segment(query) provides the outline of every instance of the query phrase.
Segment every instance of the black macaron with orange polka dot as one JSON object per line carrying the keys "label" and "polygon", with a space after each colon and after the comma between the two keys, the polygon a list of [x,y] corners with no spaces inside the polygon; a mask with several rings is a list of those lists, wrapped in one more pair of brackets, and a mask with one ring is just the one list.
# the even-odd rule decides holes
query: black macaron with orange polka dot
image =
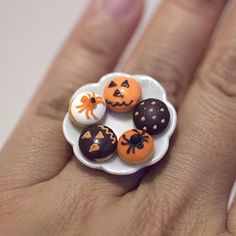
{"label": "black macaron with orange polka dot", "polygon": [[164,102],[160,100],[152,98],[151,98],[144,100],[137,104],[133,112],[133,120],[135,125],[137,129],[143,130],[152,135],[156,135],[159,134],[165,130],[168,125],[170,118],[170,114],[168,109]]}

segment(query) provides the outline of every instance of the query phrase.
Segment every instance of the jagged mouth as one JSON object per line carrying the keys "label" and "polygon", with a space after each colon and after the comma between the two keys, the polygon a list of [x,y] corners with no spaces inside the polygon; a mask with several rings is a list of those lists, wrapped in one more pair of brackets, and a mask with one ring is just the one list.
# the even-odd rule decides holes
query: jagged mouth
{"label": "jagged mouth", "polygon": [[106,99],[106,103],[109,105],[113,106],[114,107],[119,106],[120,107],[125,106],[129,106],[135,101],[132,100],[128,103],[127,104],[124,100],[122,103],[118,102],[116,102],[114,103]]}

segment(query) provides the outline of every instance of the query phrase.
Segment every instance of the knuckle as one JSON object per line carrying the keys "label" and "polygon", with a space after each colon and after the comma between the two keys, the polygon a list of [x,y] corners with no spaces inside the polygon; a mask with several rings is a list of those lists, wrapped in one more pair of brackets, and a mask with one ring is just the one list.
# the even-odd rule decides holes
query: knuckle
{"label": "knuckle", "polygon": [[229,227],[227,229],[229,233],[229,235],[234,236],[236,236],[236,224],[234,223],[231,224],[227,226]]}
{"label": "knuckle", "polygon": [[175,53],[169,53],[165,52],[165,56],[161,57],[159,53],[159,55],[153,54],[149,54],[145,56],[135,59],[129,67],[129,71],[132,71],[136,73],[145,74],[151,76],[159,81],[163,85],[167,92],[168,96],[173,103],[176,104],[180,98],[184,88],[184,83],[181,82],[186,75],[184,73],[178,66],[176,58],[172,55]]}
{"label": "knuckle", "polygon": [[0,223],[0,227],[9,225],[9,222],[12,222],[12,220],[16,219],[24,209],[22,202],[25,197],[23,192],[20,190],[14,191],[16,190],[9,190],[11,191],[7,191],[1,192],[0,197],[0,219],[1,217]]}
{"label": "knuckle", "polygon": [[[155,190],[151,192],[146,189],[143,191],[142,196],[136,203],[137,205],[135,214],[139,213],[137,217],[139,220],[137,229],[139,233],[138,235],[152,236],[161,235],[198,235],[197,232],[201,235],[205,235],[207,231],[209,235],[218,235],[219,228],[214,229],[217,233],[210,233],[210,230],[215,222],[210,219],[209,215],[204,212],[199,209],[199,205],[198,203],[195,210],[193,206],[194,201],[187,198],[188,197],[173,191],[169,191],[168,186],[166,189],[158,192]],[[202,204],[201,208],[206,209],[208,202],[206,204]],[[154,185],[152,189],[159,187]],[[148,195],[144,194],[148,192]]]}
{"label": "knuckle", "polygon": [[[88,81],[92,81],[96,78],[102,75],[107,71],[109,66],[106,62],[110,57],[107,54],[114,49],[113,47],[109,49],[109,44],[105,44],[103,41],[95,40],[93,36],[91,38],[88,36],[83,36],[80,40],[80,47],[84,49],[80,51],[82,56],[83,57],[76,57],[75,54],[68,50],[63,51],[61,57],[56,62],[53,68],[52,68],[46,81],[46,87],[44,83],[44,88],[46,88],[46,91],[39,103],[37,104],[36,111],[36,115],[56,120],[61,120],[64,116],[67,111],[69,101],[76,89]],[[91,71],[91,67],[94,67],[93,63],[95,61],[100,65],[96,67],[96,71]],[[100,56],[99,60],[96,56]],[[88,40],[85,38],[89,38]],[[104,60],[101,58],[105,58]]]}
{"label": "knuckle", "polygon": [[[89,217],[94,214],[100,203],[101,205],[103,204],[99,201],[104,201],[104,198],[101,200],[102,197],[98,197],[96,193],[97,193],[102,190],[95,184],[89,188],[84,185],[85,181],[89,181],[84,179],[84,177],[81,177],[81,184],[75,181],[71,181],[71,178],[67,179],[68,183],[62,186],[60,190],[60,194],[58,207],[60,208],[62,202],[66,202],[66,211],[65,213],[64,206],[61,210],[63,214],[67,215],[70,222],[66,222],[69,224],[71,221],[71,223],[76,222],[76,224],[84,222]],[[65,179],[65,176],[58,176],[58,179],[56,183],[60,182],[61,178]],[[52,194],[53,194],[54,197],[54,191]]]}
{"label": "knuckle", "polygon": [[36,107],[36,115],[40,117],[44,117],[49,119],[58,120],[62,120],[64,116],[67,111],[68,106],[70,97],[71,97],[78,85],[78,83],[76,87],[74,83],[69,82],[65,80],[61,80],[63,81],[59,81],[53,85],[50,85],[44,96],[42,96],[42,98],[39,103]]}
{"label": "knuckle", "polygon": [[178,1],[175,3],[183,9],[193,14],[197,15],[202,14],[203,11],[206,10],[208,11],[208,14],[212,12],[215,12],[215,9],[218,9],[221,5],[222,7],[222,1],[220,0],[213,1],[211,0],[204,0],[192,1],[185,0],[181,1]]}
{"label": "knuckle", "polygon": [[51,94],[50,99],[46,98],[41,102],[40,103],[37,109],[36,115],[56,120],[61,120],[64,116],[66,112],[66,107],[65,104],[67,104],[69,102],[65,102],[63,105],[63,101],[68,101],[67,100],[67,97],[62,94],[55,94],[57,95],[52,95]]}
{"label": "knuckle", "polygon": [[109,34],[109,37],[105,38],[107,34],[107,30],[106,27],[101,27],[99,23],[93,22],[87,27],[83,28],[83,32],[74,38],[75,45],[77,45],[88,53],[91,53],[93,56],[101,58],[102,57],[107,57],[113,54],[114,53],[114,49],[119,42],[120,41],[113,38],[113,33]]}
{"label": "knuckle", "polygon": [[92,81],[96,78],[103,74],[105,69],[99,69],[96,67],[96,72],[90,71],[93,64],[89,58],[90,57],[76,58],[74,54],[65,50],[55,62],[48,75],[43,85],[44,92],[42,97],[40,95],[40,102],[36,106],[36,115],[56,120],[61,120],[64,116],[67,111],[70,98],[77,89],[78,88],[87,82]]}
{"label": "knuckle", "polygon": [[141,195],[142,195],[137,202],[137,207],[138,211],[139,219],[139,226],[138,230],[140,233],[140,235],[162,235],[166,234],[171,235],[173,223],[177,214],[177,208],[172,200],[169,195],[164,193],[163,191],[158,194],[154,191],[150,193],[150,190],[148,195],[145,194],[146,189]]}
{"label": "knuckle", "polygon": [[225,96],[235,98],[236,96],[236,66],[235,68],[236,60],[236,47],[234,46],[226,46],[221,49],[214,60],[211,66],[207,67],[207,69],[202,71],[200,75],[200,81],[202,85],[206,87],[211,86],[216,89],[216,91]]}
{"label": "knuckle", "polygon": [[66,214],[69,216],[72,221],[80,222],[81,223],[88,217],[93,214],[94,210],[94,203],[96,200],[95,196],[88,196],[88,194],[79,193],[81,194],[78,196],[73,195],[72,197],[70,194],[70,198],[67,200],[70,204],[70,205]]}

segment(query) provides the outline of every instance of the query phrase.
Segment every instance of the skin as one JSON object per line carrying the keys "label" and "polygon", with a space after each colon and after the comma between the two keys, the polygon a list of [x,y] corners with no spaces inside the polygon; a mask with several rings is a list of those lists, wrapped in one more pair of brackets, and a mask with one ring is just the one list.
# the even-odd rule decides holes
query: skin
{"label": "skin", "polygon": [[121,14],[108,12],[102,3],[106,0],[97,0],[90,6],[81,22],[77,25],[53,64],[48,74],[15,130],[1,152],[0,165],[0,235],[25,235],[133,235],[213,235],[236,235],[236,202],[227,210],[228,197],[236,175],[235,143],[236,137],[236,73],[235,69],[236,55],[236,6],[234,2],[230,6],[214,37],[209,45],[212,34],[226,4],[227,0],[165,0],[147,28],[136,48],[126,62],[123,71],[131,73],[144,73],[155,77],[164,85],[169,97],[178,111],[178,128],[171,142],[170,149],[164,160],[152,167],[130,176],[114,176],[82,166],[73,155],[71,148],[62,135],[61,126],[63,117],[67,109],[67,102],[78,87],[86,83],[97,81],[99,77],[113,70],[141,17],[143,6],[142,0],[135,0],[131,9]]}

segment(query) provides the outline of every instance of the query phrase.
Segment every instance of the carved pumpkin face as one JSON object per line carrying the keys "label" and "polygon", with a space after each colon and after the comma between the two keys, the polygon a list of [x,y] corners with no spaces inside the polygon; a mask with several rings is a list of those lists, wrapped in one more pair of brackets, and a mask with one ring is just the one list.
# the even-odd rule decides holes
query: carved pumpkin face
{"label": "carved pumpkin face", "polygon": [[112,110],[116,112],[125,112],[129,111],[139,102],[141,95],[141,88],[137,81],[133,79],[129,78],[122,77],[118,77],[111,80],[105,88],[104,93],[104,97],[106,101],[108,107]]}
{"label": "carved pumpkin face", "polygon": [[117,145],[117,138],[115,134],[109,127],[102,125],[96,125],[88,127],[81,133],[81,135],[79,139],[79,146],[81,151],[89,160],[97,162],[101,162],[105,160],[109,159],[116,149]]}

